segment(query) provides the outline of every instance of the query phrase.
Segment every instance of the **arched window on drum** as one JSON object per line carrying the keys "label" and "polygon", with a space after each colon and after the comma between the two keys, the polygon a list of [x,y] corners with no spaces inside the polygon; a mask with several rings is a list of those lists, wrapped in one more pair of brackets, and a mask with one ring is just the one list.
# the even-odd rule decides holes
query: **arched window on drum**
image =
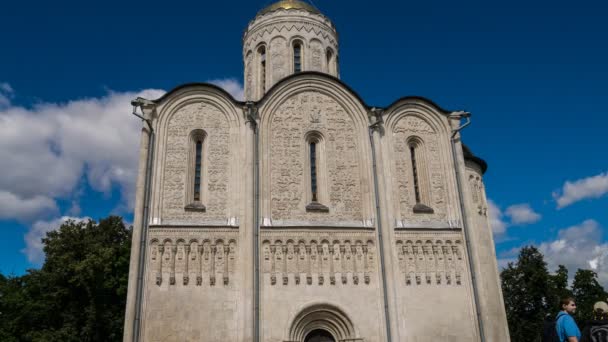
{"label": "arched window on drum", "polygon": [[296,73],[303,71],[302,65],[303,57],[303,45],[301,41],[299,40],[295,40],[292,45],[293,49],[292,48],[293,62],[293,72]]}

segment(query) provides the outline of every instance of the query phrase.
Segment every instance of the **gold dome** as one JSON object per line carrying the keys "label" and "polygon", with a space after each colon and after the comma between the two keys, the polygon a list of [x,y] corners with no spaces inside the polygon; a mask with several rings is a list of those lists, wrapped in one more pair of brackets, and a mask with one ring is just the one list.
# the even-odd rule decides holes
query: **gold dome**
{"label": "gold dome", "polygon": [[300,9],[305,10],[312,13],[320,14],[319,10],[318,10],[312,5],[302,1],[296,0],[281,0],[261,10],[258,14],[259,15],[274,11],[281,9]]}

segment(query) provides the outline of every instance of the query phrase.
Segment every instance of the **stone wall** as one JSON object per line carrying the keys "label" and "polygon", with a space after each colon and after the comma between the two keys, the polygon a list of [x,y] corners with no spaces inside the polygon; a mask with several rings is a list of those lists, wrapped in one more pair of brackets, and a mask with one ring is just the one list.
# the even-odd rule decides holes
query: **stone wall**
{"label": "stone wall", "polygon": [[238,289],[243,286],[242,278],[236,268],[239,255],[237,245],[238,229],[226,229],[218,227],[201,229],[191,229],[154,227],[149,234],[149,246],[144,303],[144,318],[142,328],[143,341],[163,342],[202,341],[237,341],[238,311],[243,309],[238,301]]}

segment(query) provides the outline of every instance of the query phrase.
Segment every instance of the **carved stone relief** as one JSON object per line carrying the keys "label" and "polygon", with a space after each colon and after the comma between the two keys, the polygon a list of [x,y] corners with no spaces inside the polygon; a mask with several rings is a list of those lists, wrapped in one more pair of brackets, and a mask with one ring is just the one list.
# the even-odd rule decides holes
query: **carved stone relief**
{"label": "carved stone relief", "polygon": [[[227,215],[229,174],[231,149],[229,123],[227,117],[216,107],[210,104],[201,102],[187,105],[180,109],[170,118],[167,128],[162,195],[163,204],[162,211],[163,219],[188,221],[198,218],[225,219]],[[207,135],[204,142],[206,155],[203,156],[203,162],[207,164],[207,173],[200,176],[208,178],[208,185],[206,191],[208,195],[205,200],[206,212],[194,212],[184,210],[184,206],[189,203],[190,199],[185,198],[187,192],[185,186],[190,183],[186,179],[188,172],[189,134],[195,129],[203,129]]]}
{"label": "carved stone relief", "polygon": [[358,285],[362,283],[368,284],[372,281],[371,274],[375,272],[375,246],[373,234],[362,233],[308,232],[277,232],[263,234],[261,264],[263,273],[270,274],[271,285],[276,285],[280,282],[283,286],[292,285],[333,285],[337,283]]}
{"label": "carved stone relief", "polygon": [[335,33],[325,27],[316,24],[311,22],[305,22],[293,21],[288,24],[277,24],[260,26],[247,32],[247,37],[244,43],[244,48],[248,50],[251,46],[255,46],[259,41],[263,41],[269,38],[270,36],[278,33],[287,36],[291,33],[291,35],[302,34],[302,33],[313,34],[327,43],[327,45],[332,47],[334,51],[337,51],[337,40],[335,36]]}
{"label": "carved stone relief", "polygon": [[[398,202],[401,218],[411,222],[421,222],[446,219],[447,203],[446,181],[439,148],[439,136],[426,121],[416,116],[409,115],[400,119],[393,129],[393,147],[394,153],[393,158],[396,172],[395,177],[396,186],[394,190]],[[434,214],[414,214],[412,209],[416,203],[415,202],[413,178],[408,139],[415,136],[422,140],[428,170],[429,188],[431,203],[425,203],[433,209]]]}
{"label": "carved stone relief", "polygon": [[451,285],[455,286],[462,285],[462,279],[464,268],[463,254],[460,237],[456,235],[449,236],[433,235],[421,235],[411,234],[408,236],[400,236],[396,242],[396,252],[398,259],[400,272],[403,274],[404,281],[402,282],[407,286],[444,285]]}
{"label": "carved stone relief", "polygon": [[217,229],[213,231],[182,229],[154,229],[149,245],[149,271],[156,284],[160,286],[167,281],[169,286],[175,285],[178,281],[185,286],[202,286],[229,285],[231,277],[234,273],[236,268],[237,248],[237,233],[232,231]]}
{"label": "carved stone relief", "polygon": [[246,55],[245,62],[245,97],[248,101],[252,99],[252,93],[254,88],[253,81],[253,54],[250,50]]}
{"label": "carved stone relief", "polygon": [[[360,148],[357,143],[359,139],[355,125],[344,109],[333,99],[327,95],[315,92],[308,92],[295,95],[287,99],[276,111],[271,118],[270,131],[270,149],[269,164],[270,168],[271,212],[273,220],[295,220],[317,222],[324,220],[345,221],[357,221],[362,219],[361,177],[359,163]],[[308,158],[305,134],[311,131],[316,131],[323,135],[325,147],[326,172],[317,176],[326,178],[326,190],[329,201],[323,204],[330,208],[328,213],[305,212],[306,200],[306,178],[309,174],[305,167]]]}
{"label": "carved stone relief", "polygon": [[323,50],[324,50],[321,42],[317,40],[311,40],[310,44],[311,58],[311,65],[310,63],[311,70],[316,71],[322,71],[323,69],[323,57],[324,55]]}
{"label": "carved stone relief", "polygon": [[468,173],[469,188],[471,193],[473,203],[475,206],[479,215],[487,216],[487,205],[484,199],[483,192],[483,182],[478,174],[472,173]]}
{"label": "carved stone relief", "polygon": [[270,53],[272,69],[272,85],[287,75],[287,64],[288,60],[287,45],[287,40],[283,37],[276,37],[271,41],[270,46]]}

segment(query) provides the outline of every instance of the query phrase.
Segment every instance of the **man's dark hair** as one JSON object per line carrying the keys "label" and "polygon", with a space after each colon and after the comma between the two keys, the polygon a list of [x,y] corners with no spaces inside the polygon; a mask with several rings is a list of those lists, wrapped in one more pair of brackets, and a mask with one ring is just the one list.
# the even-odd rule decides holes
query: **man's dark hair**
{"label": "man's dark hair", "polygon": [[572,297],[565,297],[561,299],[560,303],[560,307],[562,310],[564,306],[567,306],[571,302],[575,302],[574,298]]}

